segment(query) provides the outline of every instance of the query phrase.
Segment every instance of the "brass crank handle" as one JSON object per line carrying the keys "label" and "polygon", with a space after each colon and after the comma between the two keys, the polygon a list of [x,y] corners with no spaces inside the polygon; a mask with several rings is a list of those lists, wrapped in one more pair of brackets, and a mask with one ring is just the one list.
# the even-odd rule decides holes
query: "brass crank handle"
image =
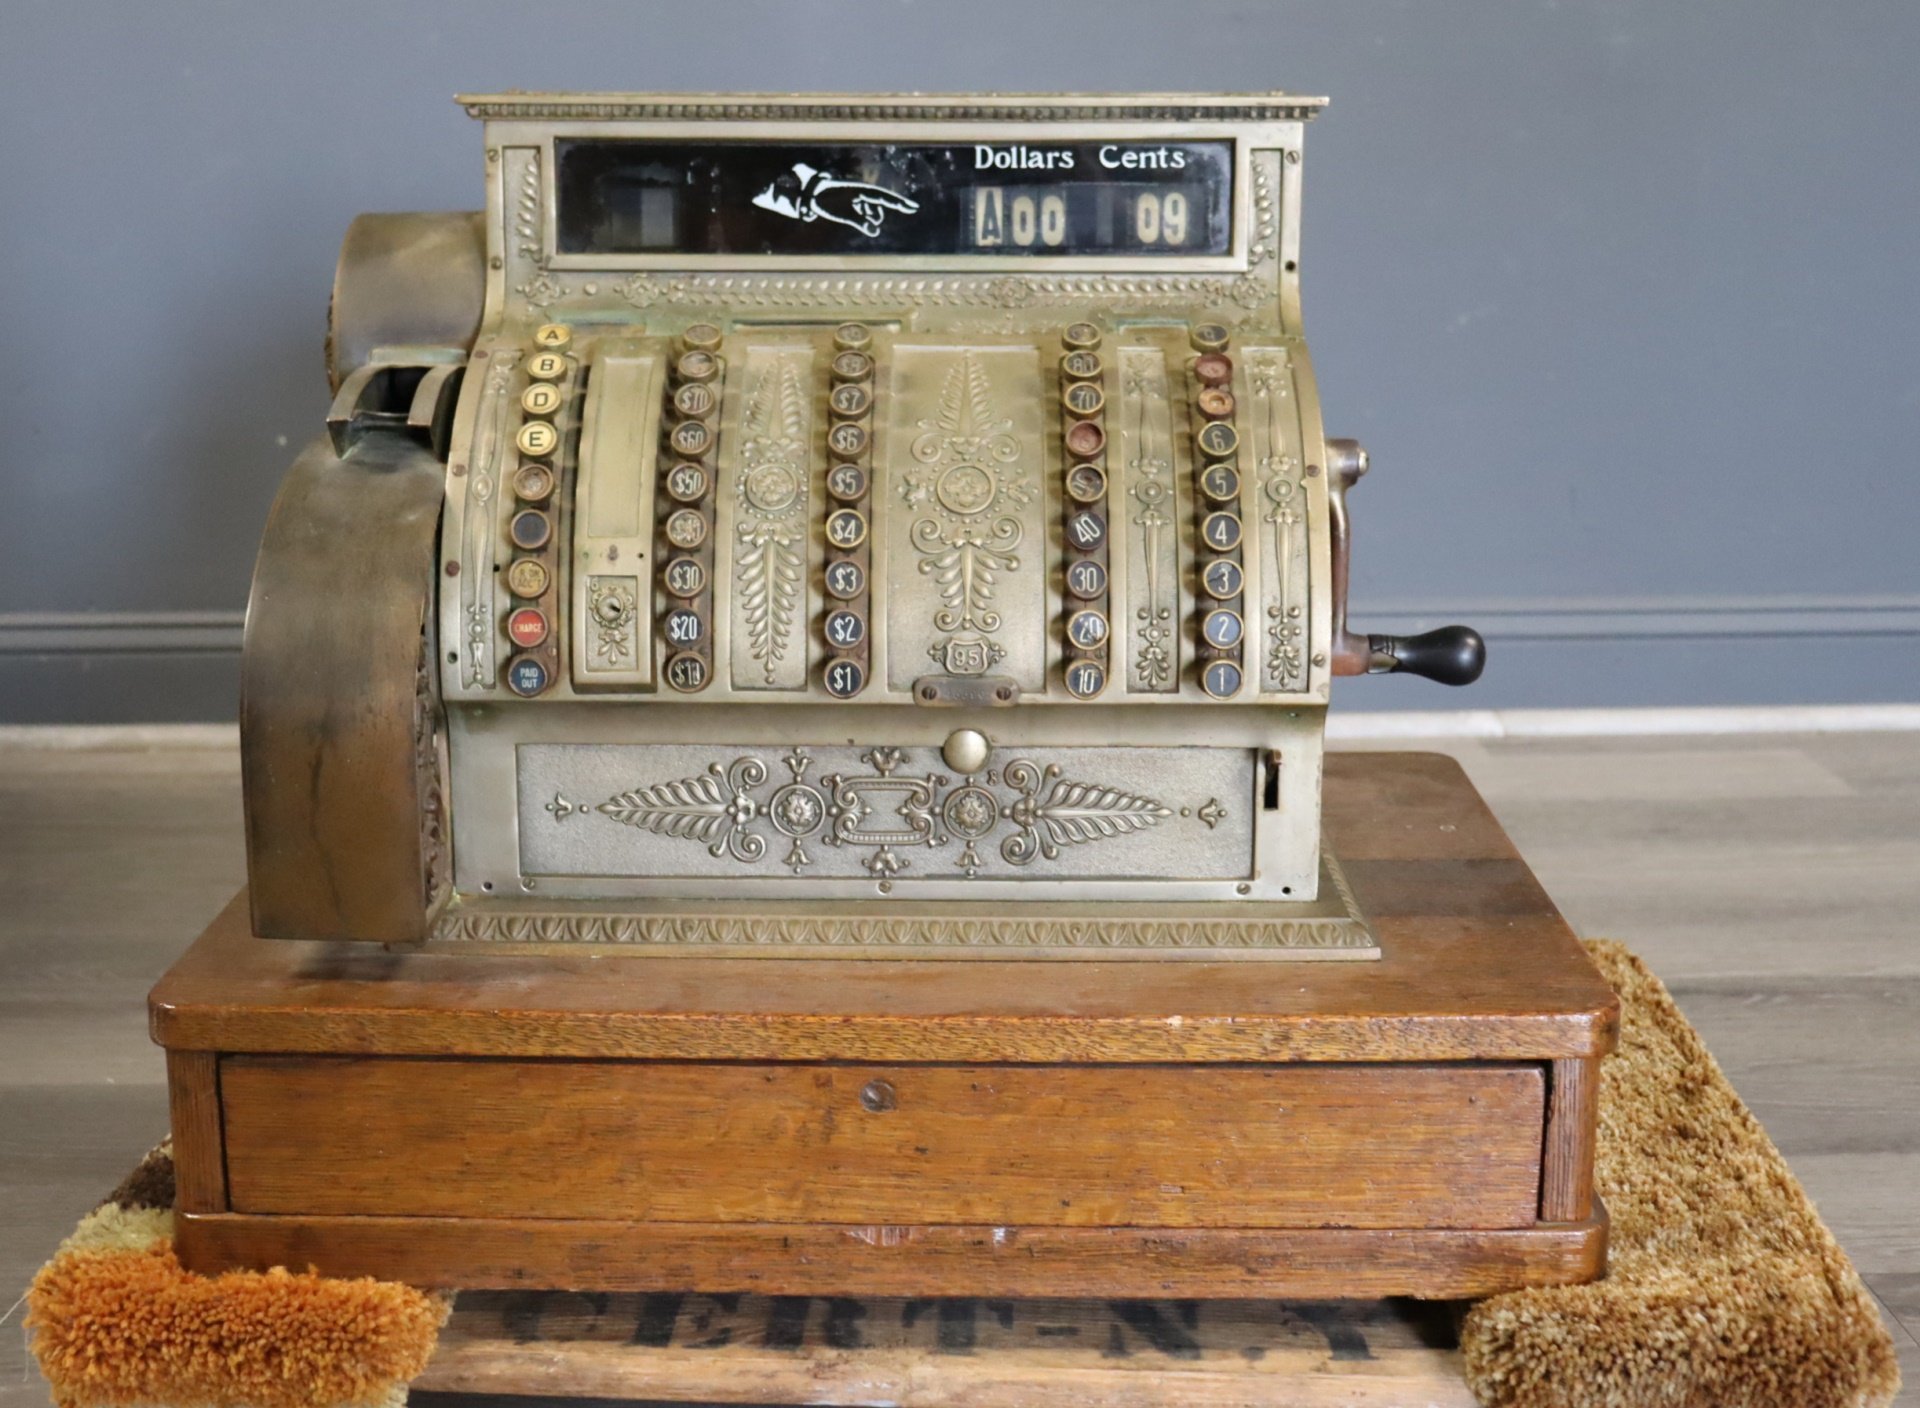
{"label": "brass crank handle", "polygon": [[1330,511],[1333,614],[1332,672],[1337,675],[1410,673],[1452,686],[1470,685],[1482,675],[1486,658],[1485,639],[1471,627],[1454,624],[1409,637],[1357,634],[1347,627],[1347,608],[1351,534],[1345,494],[1366,473],[1370,462],[1362,445],[1351,439],[1326,440]]}

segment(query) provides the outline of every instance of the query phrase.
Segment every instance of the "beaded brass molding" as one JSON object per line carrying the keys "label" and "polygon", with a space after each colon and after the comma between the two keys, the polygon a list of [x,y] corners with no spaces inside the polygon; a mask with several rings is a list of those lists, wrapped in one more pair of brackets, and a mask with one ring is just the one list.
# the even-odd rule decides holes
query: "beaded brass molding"
{"label": "beaded brass molding", "polygon": [[1171,122],[1236,121],[1309,121],[1327,104],[1327,98],[1279,93],[1222,95],[1216,99],[1169,101],[1150,98],[1087,100],[1020,94],[970,96],[948,100],[937,95],[881,94],[851,99],[845,95],[767,97],[759,95],[485,94],[456,97],[471,117],[492,120],[541,120],[930,121],[1082,121],[1127,120]]}

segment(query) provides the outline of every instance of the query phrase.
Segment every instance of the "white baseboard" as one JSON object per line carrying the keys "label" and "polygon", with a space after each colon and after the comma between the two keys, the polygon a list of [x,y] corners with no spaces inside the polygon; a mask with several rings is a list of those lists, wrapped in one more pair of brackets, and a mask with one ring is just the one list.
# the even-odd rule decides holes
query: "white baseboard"
{"label": "white baseboard", "polygon": [[[1399,739],[1492,739],[1920,731],[1920,704],[1727,707],[1356,712],[1336,708],[1330,712],[1327,734],[1335,742]],[[237,725],[195,723],[147,725],[0,725],[0,749],[67,750],[234,750],[238,745]]]}
{"label": "white baseboard", "polygon": [[1471,710],[1382,712],[1329,711],[1328,738],[1338,741],[1413,738],[1477,738],[1481,739],[1682,735],[1812,733],[1920,730],[1920,704],[1869,704],[1863,705],[1743,706],[1734,707]]}

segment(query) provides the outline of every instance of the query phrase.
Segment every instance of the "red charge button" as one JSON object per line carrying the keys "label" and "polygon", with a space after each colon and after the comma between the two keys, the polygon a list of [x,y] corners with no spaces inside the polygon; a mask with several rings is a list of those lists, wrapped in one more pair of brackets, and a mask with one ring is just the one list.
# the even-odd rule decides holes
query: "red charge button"
{"label": "red charge button", "polygon": [[522,648],[530,649],[541,645],[549,636],[549,622],[541,610],[531,607],[523,607],[512,612],[507,621],[507,633],[514,644]]}

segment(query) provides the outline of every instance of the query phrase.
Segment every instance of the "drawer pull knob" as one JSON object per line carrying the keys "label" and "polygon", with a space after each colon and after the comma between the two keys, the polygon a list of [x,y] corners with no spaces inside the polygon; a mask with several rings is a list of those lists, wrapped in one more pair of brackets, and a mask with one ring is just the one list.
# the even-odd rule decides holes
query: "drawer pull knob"
{"label": "drawer pull knob", "polygon": [[894,1087],[888,1081],[876,1079],[863,1086],[859,1096],[862,1107],[869,1112],[883,1112],[895,1109],[897,1105],[897,1095]]}

